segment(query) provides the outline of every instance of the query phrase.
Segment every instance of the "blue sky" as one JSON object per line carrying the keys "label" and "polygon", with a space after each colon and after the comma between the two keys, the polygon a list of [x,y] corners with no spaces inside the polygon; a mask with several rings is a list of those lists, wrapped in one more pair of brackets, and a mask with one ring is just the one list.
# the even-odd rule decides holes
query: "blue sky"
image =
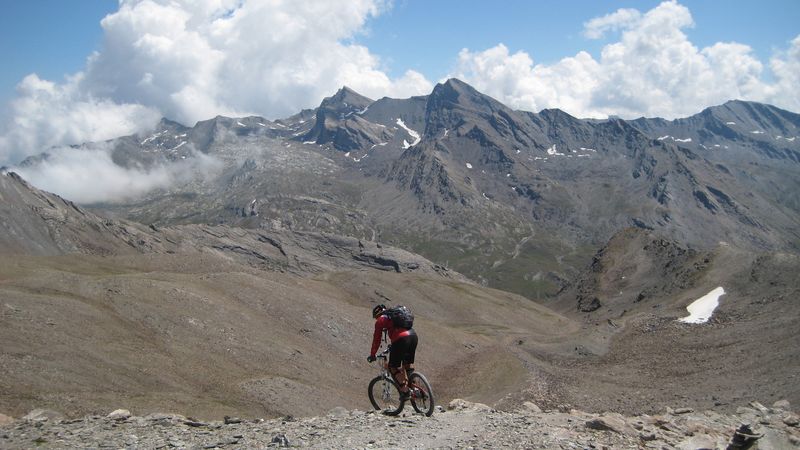
{"label": "blue sky", "polygon": [[[357,39],[376,53],[387,59],[392,70],[416,69],[434,78],[444,76],[460,48],[483,49],[503,42],[513,51],[524,50],[531,54],[536,62],[552,63],[583,49],[597,55],[604,41],[592,41],[582,36],[583,22],[621,8],[632,8],[645,11],[658,5],[661,1],[617,1],[613,2],[592,0],[546,1],[508,1],[504,2],[443,0],[431,1],[398,0],[389,11],[370,22],[366,36]],[[788,41],[800,34],[800,1],[794,0],[717,0],[681,1],[690,9],[697,25],[686,32],[697,46],[704,47],[718,41],[734,41],[749,44],[764,61],[777,49],[785,48]]]}
{"label": "blue sky", "polygon": [[658,1],[499,1],[345,0],[267,2],[248,0],[114,0],[59,1],[6,1],[0,20],[0,57],[4,62],[0,78],[0,164],[12,162],[48,147],[102,139],[142,131],[163,115],[189,125],[215,115],[259,114],[272,120],[312,106],[344,84],[374,98],[426,94],[441,79],[456,76],[512,107],[533,111],[556,107],[579,117],[636,116],[683,117],[733,98],[766,102],[797,112],[800,108],[800,0]]}
{"label": "blue sky", "polygon": [[[631,1],[605,2],[593,0],[549,1],[513,1],[501,2],[450,0],[396,0],[387,11],[367,23],[364,31],[353,40],[366,46],[382,59],[386,70],[395,77],[408,69],[415,69],[433,79],[445,77],[461,48],[482,49],[504,42],[512,51],[525,50],[539,63],[551,63],[582,50],[598,54],[603,42],[590,40],[580,35],[585,21],[621,8],[652,9],[659,1]],[[102,37],[101,19],[119,8],[116,0],[59,1],[54,0],[5,1],[4,14],[0,15],[0,59],[5,67],[0,74],[0,102],[6,103],[13,98],[15,85],[27,74],[36,73],[46,79],[56,80],[81,70],[88,55],[99,48]],[[697,25],[686,32],[696,45],[703,47],[718,41],[735,41],[750,45],[762,60],[766,60],[800,32],[800,1],[794,0],[704,0],[680,2],[690,9]]]}

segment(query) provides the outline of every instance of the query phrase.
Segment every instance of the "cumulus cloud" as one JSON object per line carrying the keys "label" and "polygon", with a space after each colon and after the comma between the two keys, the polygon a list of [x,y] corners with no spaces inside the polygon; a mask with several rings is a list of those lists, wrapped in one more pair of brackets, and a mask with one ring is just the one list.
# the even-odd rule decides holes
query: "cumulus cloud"
{"label": "cumulus cloud", "polygon": [[792,40],[789,48],[786,52],[782,53],[771,59],[770,66],[777,81],[770,89],[766,97],[770,103],[781,105],[785,105],[793,111],[800,111],[800,80],[800,34]]}
{"label": "cumulus cloud", "polygon": [[631,25],[640,19],[641,13],[636,9],[623,8],[605,16],[592,19],[584,24],[584,36],[591,39],[599,39],[608,31],[616,31],[620,29]]}
{"label": "cumulus cloud", "polygon": [[694,25],[690,10],[674,1],[666,1],[646,13],[626,9],[586,22],[584,33],[589,38],[600,38],[610,31],[620,31],[619,39],[604,46],[598,60],[584,51],[551,65],[534,64],[533,58],[523,50],[512,54],[502,43],[484,51],[461,50],[457,68],[453,74],[513,107],[535,111],[547,108],[559,108],[579,117],[606,117],[612,114],[632,119],[640,116],[681,117],[693,114],[710,105],[720,104],[731,99],[759,101],[796,111],[800,110],[800,92],[797,88],[800,74],[800,36],[791,42],[789,50],[777,55],[769,62],[774,81],[766,81],[763,64],[757,59],[749,46],[739,43],[720,43],[701,49],[692,44],[683,30]]}
{"label": "cumulus cloud", "polygon": [[80,89],[83,74],[70,77],[62,85],[38,78],[34,73],[23,79],[17,87],[18,98],[12,102],[13,117],[6,125],[4,134],[0,138],[0,165],[4,162],[17,162],[27,156],[56,145],[106,140],[152,126],[159,120],[160,116],[156,110],[136,103],[118,103],[106,98],[98,98]]}
{"label": "cumulus cloud", "polygon": [[74,144],[133,133],[153,125],[161,115],[188,125],[217,115],[239,116],[253,114],[274,118],[290,115],[302,108],[314,106],[344,84],[368,96],[408,96],[429,92],[433,85],[420,73],[411,70],[394,80],[382,70],[380,60],[365,47],[352,43],[353,38],[362,31],[369,18],[379,15],[388,5],[382,0],[292,1],[226,0],[122,0],[118,10],[101,21],[104,34],[100,50],[88,57],[85,69],[61,82],[46,81],[33,74],[20,83],[17,100],[11,104],[11,119],[0,137],[0,163],[14,163],[24,156],[38,153],[53,145]]}
{"label": "cumulus cloud", "polygon": [[105,145],[96,145],[91,148],[56,147],[50,150],[42,161],[37,164],[11,168],[29,182],[41,189],[52,192],[79,203],[116,202],[134,199],[154,189],[166,188],[177,182],[187,181],[193,177],[202,178],[217,171],[221,166],[220,162],[214,158],[198,152],[184,160],[169,164],[162,164],[147,168],[124,168],[114,163],[111,156],[110,148]]}

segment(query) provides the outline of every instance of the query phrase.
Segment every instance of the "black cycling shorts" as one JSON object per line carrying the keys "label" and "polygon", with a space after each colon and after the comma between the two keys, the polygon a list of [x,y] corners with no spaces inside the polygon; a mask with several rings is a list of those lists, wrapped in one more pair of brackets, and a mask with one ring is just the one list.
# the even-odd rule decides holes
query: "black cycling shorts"
{"label": "black cycling shorts", "polygon": [[409,329],[410,334],[397,340],[391,344],[389,363],[389,367],[396,368],[401,366],[401,364],[413,364],[415,359],[415,353],[418,341],[417,335],[413,329]]}

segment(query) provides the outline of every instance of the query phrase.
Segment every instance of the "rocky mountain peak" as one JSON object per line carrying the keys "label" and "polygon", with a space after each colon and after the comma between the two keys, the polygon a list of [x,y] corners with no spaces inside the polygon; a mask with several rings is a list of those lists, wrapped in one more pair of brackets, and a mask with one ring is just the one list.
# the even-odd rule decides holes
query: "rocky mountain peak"
{"label": "rocky mountain peak", "polygon": [[186,126],[177,122],[172,120],[165,117],[162,117],[157,126],[157,130],[168,129],[180,129],[182,130],[187,128]]}
{"label": "rocky mountain peak", "polygon": [[508,108],[496,100],[476,90],[476,89],[460,80],[452,78],[443,83],[437,84],[434,88],[428,100],[428,111],[432,111],[442,109],[462,109],[490,113],[494,111]]}
{"label": "rocky mountain peak", "polygon": [[315,125],[302,137],[302,141],[312,141],[318,144],[332,143],[338,149],[344,151],[376,145],[384,139],[382,128],[360,117],[374,101],[344,86],[334,95],[323,100],[316,112]]}
{"label": "rocky mountain peak", "polygon": [[333,110],[337,112],[348,112],[355,109],[362,110],[375,101],[360,94],[346,86],[342,86],[333,96],[324,98],[320,106],[320,109],[324,109]]}

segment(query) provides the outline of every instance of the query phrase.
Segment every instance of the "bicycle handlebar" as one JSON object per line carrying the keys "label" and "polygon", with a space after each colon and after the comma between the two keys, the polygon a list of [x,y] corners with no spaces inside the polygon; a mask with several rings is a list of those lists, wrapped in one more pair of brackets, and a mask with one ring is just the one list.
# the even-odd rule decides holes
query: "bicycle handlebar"
{"label": "bicycle handlebar", "polygon": [[380,353],[375,355],[375,358],[378,359],[388,359],[388,356],[387,356],[390,351],[391,347],[391,345],[390,344],[387,348]]}

